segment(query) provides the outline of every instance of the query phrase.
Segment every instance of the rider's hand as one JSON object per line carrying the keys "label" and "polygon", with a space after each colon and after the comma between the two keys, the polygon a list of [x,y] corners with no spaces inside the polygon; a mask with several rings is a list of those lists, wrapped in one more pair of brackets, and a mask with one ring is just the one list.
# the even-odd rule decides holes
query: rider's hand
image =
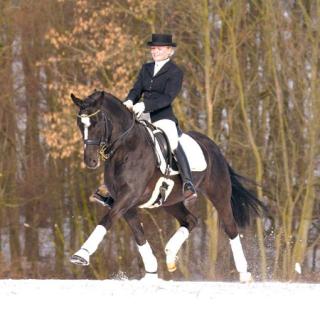
{"label": "rider's hand", "polygon": [[144,111],[145,109],[145,104],[142,102],[138,102],[140,103],[136,103],[133,107],[133,111],[136,115],[139,118]]}
{"label": "rider's hand", "polygon": [[133,108],[133,101],[132,100],[128,100],[122,103],[130,110],[134,109]]}

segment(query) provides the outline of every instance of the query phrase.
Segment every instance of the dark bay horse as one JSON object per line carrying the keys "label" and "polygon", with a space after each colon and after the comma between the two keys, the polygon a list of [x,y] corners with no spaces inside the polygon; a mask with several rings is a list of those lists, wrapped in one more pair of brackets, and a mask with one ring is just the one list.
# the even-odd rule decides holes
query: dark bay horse
{"label": "dark bay horse", "polygon": [[[150,199],[157,182],[163,175],[157,167],[156,157],[145,126],[136,120],[134,115],[114,96],[105,92],[96,91],[84,100],[71,95],[72,100],[80,110],[78,116],[78,124],[84,140],[84,161],[87,167],[94,169],[98,167],[100,163],[99,153],[103,153],[106,160],[104,166],[104,182],[114,200],[113,206],[106,214],[82,246],[70,259],[75,264],[88,265],[90,257],[95,251],[107,232],[119,217],[123,217],[131,228],[133,233],[146,270],[146,275],[157,274],[157,261],[145,236],[138,214],[138,208]],[[244,226],[249,223],[251,214],[258,215],[266,211],[265,205],[252,193],[241,184],[241,176],[234,172],[225,159],[216,144],[204,135],[194,131],[187,133],[200,145],[207,163],[207,168],[201,172],[193,172],[193,179],[197,190],[207,196],[217,211],[220,219],[223,223],[225,231],[229,238],[235,264],[241,281],[245,282],[251,280],[251,275],[247,268],[247,262],[241,245],[237,226]],[[197,223],[197,219],[183,203],[182,185],[179,175],[170,177],[174,183],[172,191],[163,205],[164,210],[176,218],[181,226],[168,242],[165,248],[168,271],[174,271],[176,267],[175,262],[178,251]]]}

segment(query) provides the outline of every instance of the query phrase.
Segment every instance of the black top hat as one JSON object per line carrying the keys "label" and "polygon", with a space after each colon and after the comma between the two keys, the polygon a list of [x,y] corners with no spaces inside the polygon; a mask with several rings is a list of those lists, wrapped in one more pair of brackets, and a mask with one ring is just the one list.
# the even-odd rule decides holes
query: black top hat
{"label": "black top hat", "polygon": [[176,43],[172,42],[172,35],[170,34],[152,34],[152,40],[147,43],[148,46],[169,46],[176,47]]}

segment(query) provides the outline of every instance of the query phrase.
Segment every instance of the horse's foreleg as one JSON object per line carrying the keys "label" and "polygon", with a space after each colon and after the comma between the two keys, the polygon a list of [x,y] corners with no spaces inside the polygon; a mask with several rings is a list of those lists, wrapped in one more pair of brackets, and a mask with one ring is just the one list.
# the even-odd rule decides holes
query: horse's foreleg
{"label": "horse's foreleg", "polygon": [[149,278],[153,278],[153,277],[157,278],[157,272],[158,266],[156,257],[155,257],[151,248],[148,242],[145,238],[144,231],[141,223],[138,216],[136,208],[134,208],[125,213],[124,217],[131,229],[134,235],[137,244],[138,250],[142,258],[144,264],[146,275],[145,277]]}
{"label": "horse's foreleg", "polygon": [[187,239],[192,229],[196,226],[197,222],[197,218],[186,209],[183,203],[179,203],[172,206],[164,207],[165,211],[174,216],[179,222],[181,226],[169,240],[165,247],[166,258],[166,262],[167,266],[169,272],[174,272],[176,269],[176,264],[177,254],[183,244]]}
{"label": "horse's foreleg", "polygon": [[84,265],[89,265],[90,261],[90,257],[96,250],[103,239],[107,232],[111,227],[113,221],[114,221],[120,217],[128,211],[128,204],[125,204],[129,201],[126,196],[117,202],[116,202],[110,211],[102,218],[100,222],[84,243],[76,253],[71,256],[70,261],[75,264]]}
{"label": "horse's foreleg", "polygon": [[96,250],[103,239],[107,232],[106,228],[102,225],[98,225],[90,235],[81,247],[76,253],[71,256],[70,261],[75,264],[84,265],[89,265],[90,261],[90,257]]}

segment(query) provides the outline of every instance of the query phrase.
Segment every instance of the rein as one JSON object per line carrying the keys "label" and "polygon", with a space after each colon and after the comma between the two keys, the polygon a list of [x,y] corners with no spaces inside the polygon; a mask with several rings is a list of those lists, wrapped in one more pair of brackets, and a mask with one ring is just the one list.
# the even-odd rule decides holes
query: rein
{"label": "rein", "polygon": [[[114,145],[126,136],[133,128],[135,124],[136,119],[134,114],[132,114],[132,123],[128,129],[119,136],[112,142],[110,144],[106,144],[110,137],[107,137],[107,121],[111,122],[109,118],[103,113],[104,128],[105,128],[103,136],[98,140],[94,140],[84,139],[84,144],[87,145],[95,145],[100,146],[100,148],[99,153],[103,161],[110,159],[120,145],[116,146]],[[89,115],[83,114],[77,116],[80,118],[89,118],[99,113],[101,111],[100,109],[93,113],[94,114]]]}
{"label": "rein", "polygon": [[107,146],[106,142],[102,142],[100,145],[100,149],[99,153],[103,160],[107,160],[112,157],[116,150],[120,145],[120,143],[118,146],[114,147],[114,145],[129,133],[133,128],[135,124],[135,118],[134,114],[132,114],[133,118],[132,119],[132,123],[130,127],[123,133],[119,136],[112,142],[108,145]]}

